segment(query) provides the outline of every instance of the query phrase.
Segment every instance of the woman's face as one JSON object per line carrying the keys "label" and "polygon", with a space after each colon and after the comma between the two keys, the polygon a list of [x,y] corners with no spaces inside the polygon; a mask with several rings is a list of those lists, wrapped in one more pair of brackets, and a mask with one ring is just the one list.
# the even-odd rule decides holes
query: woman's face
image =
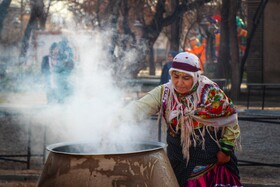
{"label": "woman's face", "polygon": [[193,78],[192,76],[185,73],[180,72],[176,71],[172,71],[171,76],[172,82],[174,86],[176,91],[180,94],[184,94],[188,93],[191,89],[193,84]]}

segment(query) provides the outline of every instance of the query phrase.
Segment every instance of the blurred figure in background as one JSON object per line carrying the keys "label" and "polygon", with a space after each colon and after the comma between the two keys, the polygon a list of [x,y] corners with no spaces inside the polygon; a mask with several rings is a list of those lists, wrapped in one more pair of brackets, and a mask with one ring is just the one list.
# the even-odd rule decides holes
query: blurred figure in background
{"label": "blurred figure in background", "polygon": [[245,30],[245,25],[242,19],[238,16],[236,16],[236,20],[237,32],[239,48],[241,59],[244,54],[246,49],[247,41],[247,33],[248,35],[246,28]]}
{"label": "blurred figure in background", "polygon": [[72,49],[68,46],[68,41],[64,39],[58,43],[54,42],[51,46],[49,51],[49,55],[44,56],[42,62],[41,67],[41,71],[45,79],[45,86],[47,98],[47,102],[51,104],[56,103],[64,103],[66,98],[71,95],[72,91],[71,85],[69,81],[69,77],[74,67],[73,56]]}
{"label": "blurred figure in background", "polygon": [[160,81],[160,85],[161,84],[167,83],[170,79],[169,69],[172,67],[172,63],[173,59],[177,54],[177,52],[175,51],[169,51],[167,58],[167,63],[165,63],[162,69]]}
{"label": "blurred figure in background", "polygon": [[198,38],[196,37],[191,37],[189,43],[191,48],[186,49],[186,52],[189,52],[194,54],[199,58],[200,62],[200,67],[202,74],[204,71],[204,67],[206,60],[206,41],[205,37],[204,39],[202,39],[201,45]]}

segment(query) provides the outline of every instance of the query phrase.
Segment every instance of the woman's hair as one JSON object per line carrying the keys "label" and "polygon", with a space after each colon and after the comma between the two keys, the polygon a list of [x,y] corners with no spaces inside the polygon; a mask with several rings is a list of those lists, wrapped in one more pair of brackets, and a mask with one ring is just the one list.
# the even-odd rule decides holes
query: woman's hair
{"label": "woman's hair", "polygon": [[168,54],[169,54],[174,58],[178,53],[179,52],[173,51],[169,51]]}

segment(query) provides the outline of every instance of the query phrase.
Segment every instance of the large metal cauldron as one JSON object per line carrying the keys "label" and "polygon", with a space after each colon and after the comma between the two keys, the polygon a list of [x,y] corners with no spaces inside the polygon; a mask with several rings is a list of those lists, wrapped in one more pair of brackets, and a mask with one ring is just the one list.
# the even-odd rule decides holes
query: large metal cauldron
{"label": "large metal cauldron", "polygon": [[120,151],[104,153],[97,151],[96,147],[89,143],[60,143],[51,145],[47,147],[50,152],[39,180],[38,185],[40,187],[93,187],[175,187],[179,186],[169,161],[164,150],[165,144],[158,142],[142,142],[138,143],[130,143],[131,146],[124,146],[128,148],[121,146],[117,147]]}

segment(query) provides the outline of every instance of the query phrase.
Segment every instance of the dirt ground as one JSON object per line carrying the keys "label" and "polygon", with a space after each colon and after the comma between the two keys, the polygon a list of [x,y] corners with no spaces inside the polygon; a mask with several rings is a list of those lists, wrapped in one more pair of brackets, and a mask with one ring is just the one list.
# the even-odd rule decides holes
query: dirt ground
{"label": "dirt ground", "polygon": [[[280,121],[276,124],[264,122],[258,122],[239,120],[242,136],[241,142],[242,144],[242,151],[237,152],[237,154],[239,161],[240,176],[244,186],[264,186],[271,187],[280,186]],[[43,167],[43,157],[39,156],[32,156],[30,163],[30,169],[27,169],[27,164],[18,162],[3,160],[0,159],[0,187],[35,187]],[[28,136],[28,128],[26,127],[22,128],[23,124],[20,118],[16,116],[8,116],[4,114],[0,114],[0,155],[5,155],[14,154],[21,155],[27,153]],[[43,136],[44,138],[43,128],[37,126],[31,128],[31,151],[32,155],[42,155],[44,148]],[[12,159],[27,160],[23,157],[9,157]],[[47,140],[46,144],[51,143],[51,140]]]}

